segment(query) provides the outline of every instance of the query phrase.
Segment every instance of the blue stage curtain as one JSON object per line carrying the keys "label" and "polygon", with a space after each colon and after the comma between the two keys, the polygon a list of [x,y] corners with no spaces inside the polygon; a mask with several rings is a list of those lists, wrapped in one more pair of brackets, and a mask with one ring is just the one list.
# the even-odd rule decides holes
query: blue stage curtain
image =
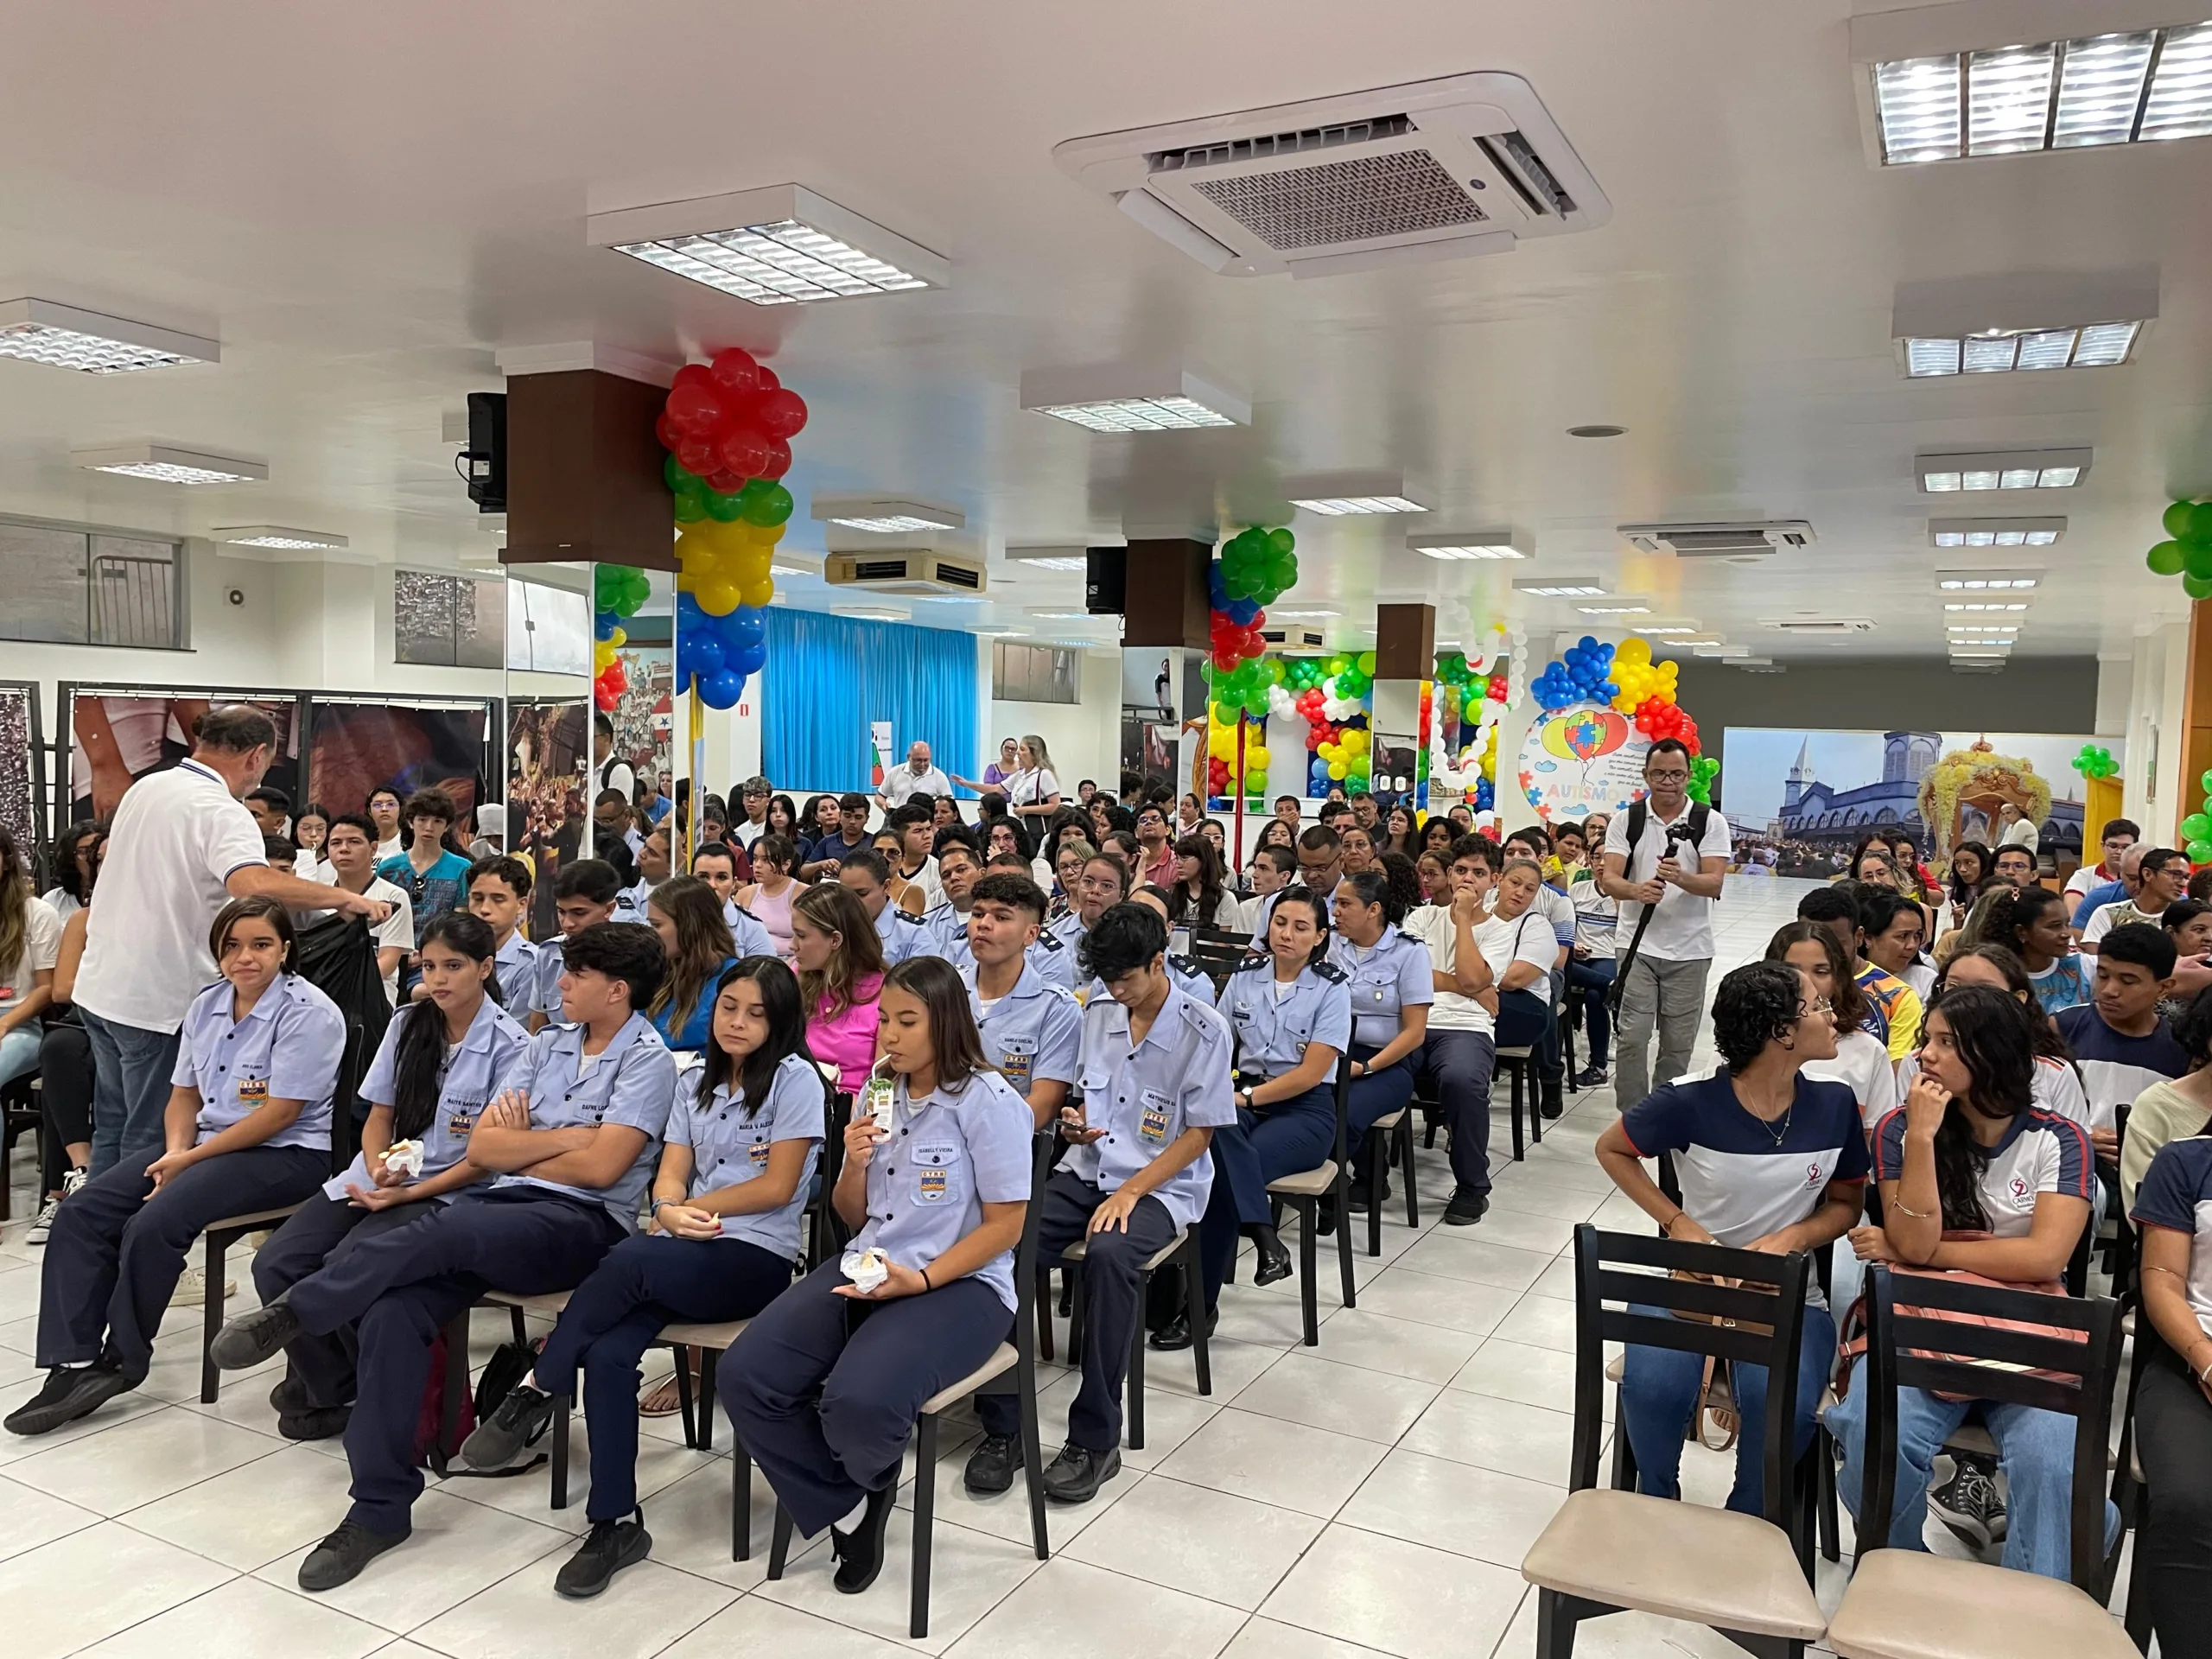
{"label": "blue stage curtain", "polygon": [[760,677],[764,772],[781,791],[868,791],[870,773],[869,725],[879,719],[892,722],[895,759],[917,738],[930,742],[936,764],[947,772],[975,776],[979,689],[977,635],[773,607],[764,614],[766,661]]}

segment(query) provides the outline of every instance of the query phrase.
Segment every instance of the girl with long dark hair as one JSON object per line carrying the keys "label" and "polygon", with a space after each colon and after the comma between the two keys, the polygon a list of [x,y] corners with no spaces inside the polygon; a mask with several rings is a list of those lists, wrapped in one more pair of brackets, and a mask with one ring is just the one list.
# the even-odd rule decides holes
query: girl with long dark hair
{"label": "girl with long dark hair", "polygon": [[1032,1111],[1019,1094],[987,1063],[966,988],[951,965],[937,957],[913,957],[889,971],[880,996],[879,1063],[846,1133],[844,1165],[830,1199],[855,1234],[845,1262],[828,1260],[756,1318],[730,1348],[718,1385],[734,1430],[804,1535],[834,1526],[835,1588],[858,1594],[876,1579],[910,1427],[922,1402],[979,1366],[1008,1337],[1016,1301],[1012,1268],[1032,1190]]}
{"label": "girl with long dark hair", "polygon": [[1234,896],[1227,891],[1219,853],[1207,836],[1196,832],[1182,836],[1174,842],[1175,877],[1170,889],[1170,925],[1235,929],[1240,919]]}
{"label": "girl with long dark hair", "polygon": [[785,1291],[802,1249],[802,1219],[827,1123],[827,1087],[808,1050],[798,979],[777,957],[752,955],[729,966],[710,992],[711,1027],[702,1063],[680,1080],[652,1189],[650,1231],[620,1242],[574,1292],[537,1357],[530,1382],[517,1387],[461,1446],[463,1460],[482,1470],[505,1466],[547,1427],[561,1397],[575,1395],[581,1376],[591,1462],[588,1535],[556,1578],[556,1592],[572,1599],[596,1595],[618,1569],[645,1558],[651,1548],[636,1489],[639,1359],[665,1325],[752,1319]]}
{"label": "girl with long dark hair", "polygon": [[[467,1161],[468,1137],[477,1115],[504,1089],[528,1045],[525,1027],[503,1008],[493,928],[474,914],[453,911],[434,918],[425,929],[421,952],[424,995],[396,1014],[358,1089],[367,1112],[354,1162],[292,1215],[254,1256],[252,1268],[259,1296],[265,1304],[358,1242],[409,1224],[487,1173]],[[287,1375],[271,1395],[287,1438],[320,1440],[343,1431],[354,1395],[355,1334],[351,1327],[327,1335],[302,1333],[287,1347]]]}
{"label": "girl with long dark hair", "polygon": [[646,904],[647,918],[660,937],[668,963],[667,974],[646,1012],[672,1052],[694,1053],[707,1046],[712,988],[736,959],[736,950],[721,899],[712,887],[696,876],[676,876],[653,889]]}
{"label": "girl with long dark hair", "polygon": [[1981,842],[1971,840],[1961,842],[1952,853],[1945,893],[1952,928],[1961,927],[1993,874],[1991,850]]}
{"label": "girl with long dark hair", "polygon": [[[2095,1184],[2088,1130],[2033,1105],[2034,1021],[2020,1001],[1992,988],[1953,988],[1929,1011],[1916,1077],[1903,1106],[1882,1121],[1874,1149],[1884,1220],[1853,1230],[1851,1243],[1859,1259],[1925,1269],[1955,1270],[2063,1295],[2062,1274],[2089,1216]],[[1922,1550],[1933,1457],[1975,1407],[1998,1444],[2011,1488],[2003,1565],[2059,1579],[2069,1577],[2074,1420],[2057,1414],[2005,1402],[1951,1398],[1918,1389],[1897,1390],[1897,1510],[1888,1544]],[[1866,1387],[1852,1389],[1827,1420],[1846,1453],[1837,1490],[1854,1514],[1859,1512],[1865,1473]],[[2118,1513],[2107,1505],[2107,1534],[2117,1530]]]}

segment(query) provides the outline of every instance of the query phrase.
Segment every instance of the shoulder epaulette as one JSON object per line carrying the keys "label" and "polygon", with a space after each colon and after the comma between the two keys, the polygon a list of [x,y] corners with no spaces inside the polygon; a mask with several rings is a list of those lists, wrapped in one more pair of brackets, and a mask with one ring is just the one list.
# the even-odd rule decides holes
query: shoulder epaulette
{"label": "shoulder epaulette", "polygon": [[1345,982],[1348,977],[1344,970],[1332,963],[1325,959],[1311,964],[1312,969],[1318,977],[1334,982]]}
{"label": "shoulder epaulette", "polygon": [[1066,949],[1065,943],[1055,935],[1041,931],[1036,942],[1038,946],[1049,951],[1059,951]]}

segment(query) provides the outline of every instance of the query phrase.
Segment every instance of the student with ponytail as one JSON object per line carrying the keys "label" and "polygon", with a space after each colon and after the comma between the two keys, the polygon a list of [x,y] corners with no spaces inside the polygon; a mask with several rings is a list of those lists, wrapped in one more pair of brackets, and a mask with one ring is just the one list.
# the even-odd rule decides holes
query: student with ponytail
{"label": "student with ponytail", "polygon": [[[527,1046],[528,1033],[501,1007],[493,928],[477,916],[456,910],[435,918],[425,928],[419,952],[423,991],[420,1000],[401,1005],[361,1083],[359,1096],[368,1109],[355,1160],[292,1215],[253,1258],[255,1285],[264,1304],[359,1241],[409,1224],[488,1173],[467,1161],[468,1137],[477,1115],[501,1091]],[[300,1333],[287,1347],[287,1374],[271,1394],[283,1434],[298,1440],[328,1439],[346,1428],[354,1393],[355,1333],[350,1325],[328,1334]],[[387,1156],[408,1147],[420,1148],[421,1165],[404,1154],[394,1166]]]}
{"label": "student with ponytail", "polygon": [[2092,1001],[2089,977],[2084,957],[2075,950],[2067,922],[2066,906],[2061,896],[2040,887],[1994,888],[1980,936],[1972,943],[2001,945],[2014,953],[2024,964],[2033,992],[2044,1014],[2051,1015]]}

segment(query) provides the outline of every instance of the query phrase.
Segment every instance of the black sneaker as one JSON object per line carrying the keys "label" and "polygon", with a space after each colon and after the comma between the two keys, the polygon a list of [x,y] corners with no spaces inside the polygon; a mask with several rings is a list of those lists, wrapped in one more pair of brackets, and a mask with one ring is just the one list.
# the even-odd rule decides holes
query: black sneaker
{"label": "black sneaker", "polygon": [[868,1589],[879,1575],[884,1562],[887,1524],[896,1492],[895,1482],[868,1495],[863,1519],[850,1534],[831,1529],[832,1551],[839,1561],[832,1582],[839,1593],[857,1594]]}
{"label": "black sneaker", "polygon": [[1461,1186],[1455,1190],[1443,1213],[1443,1221],[1446,1225],[1463,1226],[1478,1224],[1486,1214],[1490,1203],[1489,1193]]}
{"label": "black sneaker", "polygon": [[137,1387],[137,1381],[124,1377],[120,1370],[105,1363],[85,1367],[56,1367],[50,1370],[47,1381],[36,1395],[6,1417],[3,1427],[10,1432],[24,1437],[47,1433],[88,1414],[113,1397]]}
{"label": "black sneaker", "polygon": [[1014,1437],[987,1434],[969,1456],[963,1472],[963,1483],[967,1491],[976,1495],[993,1495],[1008,1491],[1013,1483],[1014,1474],[1020,1461],[1020,1452]]}
{"label": "black sneaker", "polygon": [[289,1370],[271,1390],[269,1398],[270,1406],[280,1414],[302,1413],[315,1408],[303,1385]]}
{"label": "black sneaker", "polygon": [[[1356,1174],[1349,1186],[1347,1199],[1348,1209],[1356,1213],[1365,1213],[1368,1208],[1368,1196],[1366,1180]],[[1393,1188],[1387,1177],[1381,1185],[1380,1196],[1381,1201],[1387,1202],[1393,1197]]]}
{"label": "black sneaker", "polygon": [[1593,1065],[1584,1071],[1573,1080],[1576,1090],[1585,1090],[1605,1085],[1611,1081],[1608,1069],[1603,1065]]}
{"label": "black sneaker", "polygon": [[[1186,1315],[1179,1313],[1174,1318],[1150,1336],[1147,1342],[1154,1350],[1163,1351],[1177,1351],[1192,1347],[1193,1338]],[[1205,1325],[1206,1334],[1211,1339],[1217,1325],[1218,1312],[1217,1307],[1208,1313]]]}
{"label": "black sneaker", "polygon": [[1065,1446],[1043,1473],[1043,1486],[1047,1497],[1067,1503],[1086,1503],[1094,1497],[1102,1484],[1120,1472],[1121,1460],[1117,1446],[1100,1452],[1070,1443]]}
{"label": "black sneaker", "polygon": [[348,1520],[318,1543],[303,1560],[296,1575],[300,1587],[313,1593],[330,1590],[353,1580],[375,1557],[406,1541],[412,1529],[390,1535],[374,1532]]}
{"label": "black sneaker", "polygon": [[569,1599],[588,1599],[602,1592],[616,1572],[648,1558],[652,1539],[643,1525],[641,1510],[633,1519],[595,1522],[573,1556],[560,1568],[554,1585],[557,1594]]}
{"label": "black sneaker", "polygon": [[349,1423],[353,1407],[346,1405],[333,1408],[316,1408],[310,1406],[300,1410],[280,1412],[277,1421],[280,1433],[289,1440],[303,1442],[327,1440],[342,1435]]}
{"label": "black sneaker", "polygon": [[304,1331],[302,1323],[281,1295],[272,1302],[230,1319],[209,1345],[208,1357],[218,1369],[231,1370],[251,1370],[271,1358]]}
{"label": "black sneaker", "polygon": [[462,1461],[474,1470],[493,1470],[507,1466],[543,1434],[551,1423],[558,1402],[552,1395],[526,1383],[517,1383],[487,1419],[480,1423],[463,1442],[459,1451]]}
{"label": "black sneaker", "polygon": [[1979,1552],[1988,1550],[2003,1537],[2004,1507],[1991,1473],[1981,1459],[1954,1454],[1955,1471],[1951,1479],[1929,1492],[1928,1506],[1957,1537]]}

